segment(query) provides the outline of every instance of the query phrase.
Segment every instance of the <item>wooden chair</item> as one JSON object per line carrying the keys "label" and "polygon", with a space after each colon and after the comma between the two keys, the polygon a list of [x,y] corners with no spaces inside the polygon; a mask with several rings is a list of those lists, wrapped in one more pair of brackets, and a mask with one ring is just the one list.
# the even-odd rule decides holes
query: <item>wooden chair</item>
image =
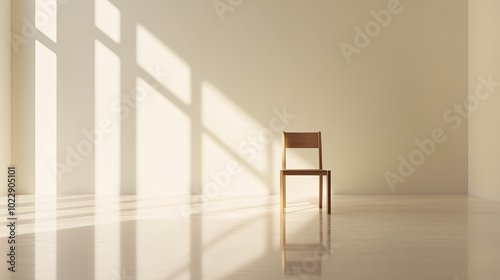
{"label": "wooden chair", "polygon": [[[303,175],[319,176],[319,208],[322,208],[323,196],[323,176],[327,176],[327,213],[331,214],[331,170],[323,170],[322,161],[321,132],[304,133],[294,132],[283,132],[282,170],[280,172],[280,213],[283,214],[285,213],[284,209],[286,208],[286,176],[305,176]],[[319,152],[319,169],[286,169],[286,148],[317,148]]]}

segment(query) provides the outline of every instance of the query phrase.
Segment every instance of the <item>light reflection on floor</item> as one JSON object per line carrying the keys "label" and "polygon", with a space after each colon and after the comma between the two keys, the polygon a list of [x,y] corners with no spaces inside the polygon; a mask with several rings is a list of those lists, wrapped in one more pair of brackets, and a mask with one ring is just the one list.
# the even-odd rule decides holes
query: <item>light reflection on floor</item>
{"label": "light reflection on floor", "polygon": [[[9,273],[5,261],[0,272],[0,279],[95,279],[112,280],[135,279],[228,279],[405,279],[426,280],[498,279],[500,272],[500,203],[466,196],[334,196],[332,216],[320,211],[314,202],[302,201],[289,204],[288,213],[280,217],[278,196],[252,197],[222,197],[209,201],[195,197],[128,196],[114,197],[95,197],[91,195],[73,195],[54,198],[27,196],[17,198],[16,273]],[[1,255],[7,255],[7,231],[4,225],[0,231]],[[0,208],[5,209],[7,198],[2,198]],[[5,224],[8,216],[3,212],[0,218]]]}

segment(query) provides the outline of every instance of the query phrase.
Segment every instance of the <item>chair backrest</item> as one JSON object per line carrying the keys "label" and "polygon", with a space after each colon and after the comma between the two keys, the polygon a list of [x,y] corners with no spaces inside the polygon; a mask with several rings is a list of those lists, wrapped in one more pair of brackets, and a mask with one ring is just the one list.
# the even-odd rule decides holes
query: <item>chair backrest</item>
{"label": "chair backrest", "polygon": [[319,155],[319,169],[322,169],[322,153],[321,136],[321,132],[287,132],[283,131],[282,137],[283,145],[282,143],[283,148],[282,153],[282,169],[286,169],[286,148],[317,148]]}

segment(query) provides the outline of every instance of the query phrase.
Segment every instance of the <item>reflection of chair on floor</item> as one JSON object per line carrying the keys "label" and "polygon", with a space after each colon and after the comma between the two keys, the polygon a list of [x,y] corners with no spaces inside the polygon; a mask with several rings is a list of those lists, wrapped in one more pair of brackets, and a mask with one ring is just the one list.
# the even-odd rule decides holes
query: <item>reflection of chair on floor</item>
{"label": "reflection of chair on floor", "polygon": [[[306,274],[310,276],[315,275],[321,275],[323,260],[331,254],[331,216],[326,214],[326,227],[323,218],[323,213],[319,212],[319,242],[303,243],[287,243],[286,222],[286,216],[281,214],[280,223],[280,245],[282,256],[282,273],[283,279],[301,279],[303,278],[298,277],[302,274]],[[287,258],[287,251],[289,255]]]}
{"label": "reflection of chair on floor", "polygon": [[[311,176],[319,176],[319,208],[322,208],[323,196],[323,176],[327,176],[327,213],[331,214],[331,171],[322,169],[322,155],[321,132],[306,133],[290,132],[283,132],[282,170],[280,172],[280,213],[284,215],[286,206],[286,176],[302,175]],[[317,148],[319,153],[319,169],[286,169],[286,148]]]}

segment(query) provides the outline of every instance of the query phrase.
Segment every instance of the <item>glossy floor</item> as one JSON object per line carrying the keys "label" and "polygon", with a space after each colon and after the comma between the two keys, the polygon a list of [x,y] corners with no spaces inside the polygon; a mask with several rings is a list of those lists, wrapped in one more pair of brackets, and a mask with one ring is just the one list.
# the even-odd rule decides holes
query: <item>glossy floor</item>
{"label": "glossy floor", "polygon": [[[500,280],[500,203],[467,196],[334,196],[332,216],[322,213],[313,202],[291,202],[284,216],[279,215],[279,197],[221,198],[205,202],[194,196],[181,198],[125,196],[103,198],[82,195],[51,198],[28,196],[18,197],[16,208],[16,253],[15,273],[7,271],[9,264],[2,260],[0,279],[101,279],[105,280],[158,279],[296,279],[337,279],[474,280]],[[0,244],[2,259],[7,259],[9,230],[5,225],[0,228]],[[7,212],[2,210],[0,220],[7,224]],[[2,197],[0,208],[5,210],[7,198]]]}

